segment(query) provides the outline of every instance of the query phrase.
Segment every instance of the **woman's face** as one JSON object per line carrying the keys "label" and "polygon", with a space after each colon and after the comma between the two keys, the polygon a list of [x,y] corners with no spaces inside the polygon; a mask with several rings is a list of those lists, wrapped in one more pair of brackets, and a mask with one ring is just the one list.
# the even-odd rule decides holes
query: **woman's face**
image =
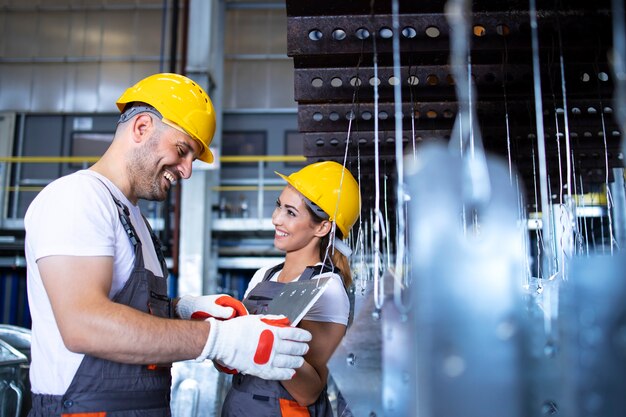
{"label": "woman's face", "polygon": [[275,209],[272,216],[272,222],[275,227],[275,231],[274,244],[277,249],[287,252],[297,251],[311,244],[317,244],[317,242],[311,243],[316,236],[321,237],[321,231],[324,224],[315,224],[306,206],[300,193],[290,186],[286,186],[277,200]]}

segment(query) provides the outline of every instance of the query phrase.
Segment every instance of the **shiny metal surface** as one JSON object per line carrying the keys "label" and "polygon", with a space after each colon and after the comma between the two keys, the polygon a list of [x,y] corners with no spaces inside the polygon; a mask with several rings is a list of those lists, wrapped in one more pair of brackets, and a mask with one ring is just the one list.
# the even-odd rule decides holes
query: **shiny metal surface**
{"label": "shiny metal surface", "polygon": [[328,363],[328,367],[335,382],[345,399],[347,404],[354,416],[384,416],[382,404],[382,322],[379,311],[375,309],[373,285],[357,287],[355,295],[355,310],[353,323]]}
{"label": "shiny metal surface", "polygon": [[5,366],[18,365],[24,363],[28,361],[27,357],[5,341],[0,340],[0,366]]}
{"label": "shiny metal surface", "polygon": [[324,277],[302,281],[298,281],[287,283],[281,291],[268,305],[267,314],[284,315],[288,318],[291,325],[296,326],[302,319],[327,288],[330,277]]}
{"label": "shiny metal surface", "polygon": [[[15,415],[25,417],[30,407],[31,398],[29,372],[30,364],[31,336],[31,330],[23,327],[5,324],[0,324],[0,350],[14,358],[12,366],[2,360],[3,353],[0,353],[0,397],[7,397],[7,402],[4,408],[2,406],[2,401],[0,401],[0,417],[4,417],[6,410],[11,410],[8,415],[12,415],[15,410]],[[7,405],[10,401],[11,406]]]}
{"label": "shiny metal surface", "polygon": [[626,398],[623,391],[626,386],[626,303],[626,283],[624,279],[626,268],[626,257],[622,254],[616,256],[605,256],[577,257],[572,260],[571,279],[562,284],[559,321],[562,338],[560,345],[562,352],[561,364],[563,396],[562,415],[570,417],[615,416],[626,416]]}
{"label": "shiny metal surface", "polygon": [[173,417],[210,417],[219,416],[221,412],[221,405],[230,385],[231,376],[217,371],[210,361],[206,361],[199,363],[192,361],[174,362],[172,369],[172,397],[171,408]]}
{"label": "shiny metal surface", "polygon": [[[383,306],[382,317],[382,332],[383,336],[382,359],[383,366],[382,373],[383,388],[382,393],[382,401],[385,416],[410,416],[415,411],[413,401],[416,394],[416,378],[417,370],[416,363],[415,336],[418,331],[415,327],[415,315],[405,307],[410,305],[409,297],[398,298],[388,295]],[[394,280],[391,272],[387,270],[386,275],[385,289],[387,293],[401,294],[398,282]]]}
{"label": "shiny metal surface", "polygon": [[26,356],[28,358],[30,357],[31,335],[31,330],[29,329],[17,326],[5,324],[0,324],[0,339],[6,342]]}
{"label": "shiny metal surface", "polygon": [[523,329],[521,285],[523,281],[524,261],[522,230],[518,229],[517,192],[511,184],[507,166],[499,160],[487,156],[488,178],[490,193],[486,199],[476,199],[465,172],[463,158],[450,152],[446,146],[433,143],[418,148],[418,160],[408,181],[410,192],[411,233],[412,289],[415,316],[414,351],[405,354],[414,354],[417,365],[417,394],[411,408],[421,417],[463,416],[468,417],[526,417],[524,398]]}
{"label": "shiny metal surface", "polygon": [[0,417],[19,417],[23,404],[23,395],[26,388],[21,381],[22,377],[22,370],[21,366],[28,363],[28,358],[22,353],[5,341],[0,338]]}

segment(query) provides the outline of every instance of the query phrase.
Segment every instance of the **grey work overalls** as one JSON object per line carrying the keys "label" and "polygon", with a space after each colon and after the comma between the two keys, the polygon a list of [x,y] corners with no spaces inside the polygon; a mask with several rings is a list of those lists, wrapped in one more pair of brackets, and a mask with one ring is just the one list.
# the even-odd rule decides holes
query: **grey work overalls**
{"label": "grey work overalls", "polygon": [[[228,393],[222,408],[222,417],[290,417],[294,416],[303,417],[307,416],[316,417],[332,417],[333,413],[325,387],[315,403],[307,407],[299,405],[279,381],[265,380],[254,376],[237,374],[233,376],[232,387]],[[253,288],[243,302],[250,314],[266,314],[268,303],[283,290],[284,283],[270,281],[271,277],[277,272],[282,269],[284,264],[280,264],[268,270],[261,282]],[[300,281],[309,279],[321,273],[322,265],[307,267],[300,277]],[[325,267],[324,272],[332,270]],[[336,267],[335,272],[340,273]]]}
{"label": "grey work overalls", "polygon": [[[91,417],[170,416],[170,397],[171,377],[170,366],[140,365],[123,364],[85,355],[65,395],[51,395],[33,394],[32,408],[28,417],[60,416]],[[131,223],[128,210],[114,195],[113,198],[118,208],[120,219],[135,249],[135,264],[130,276],[123,288],[115,296],[112,301],[161,317],[172,317],[172,312],[170,300],[167,295],[167,270],[161,250],[160,242],[148,225],[157,253],[162,264],[163,277],[158,277],[144,267],[142,244]]]}

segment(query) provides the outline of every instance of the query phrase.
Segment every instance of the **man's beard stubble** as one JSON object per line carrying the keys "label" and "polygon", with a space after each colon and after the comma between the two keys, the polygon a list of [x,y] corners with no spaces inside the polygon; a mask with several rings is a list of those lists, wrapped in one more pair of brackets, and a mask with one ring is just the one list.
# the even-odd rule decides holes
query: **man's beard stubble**
{"label": "man's beard stubble", "polygon": [[162,188],[161,183],[163,176],[160,170],[156,171],[159,165],[159,158],[157,154],[158,145],[162,135],[162,129],[157,129],[146,142],[143,147],[135,150],[131,153],[127,167],[127,172],[129,176],[135,196],[139,199],[151,201],[164,201],[167,197],[167,191]]}

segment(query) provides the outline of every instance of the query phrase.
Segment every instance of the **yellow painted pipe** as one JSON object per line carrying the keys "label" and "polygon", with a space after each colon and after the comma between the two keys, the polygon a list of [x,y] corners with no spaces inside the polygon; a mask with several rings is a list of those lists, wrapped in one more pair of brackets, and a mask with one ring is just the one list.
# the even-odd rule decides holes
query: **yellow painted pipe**
{"label": "yellow painted pipe", "polygon": [[86,156],[82,157],[63,157],[41,156],[24,156],[22,157],[0,157],[0,162],[21,163],[64,163],[97,162],[101,157],[90,157]]}

